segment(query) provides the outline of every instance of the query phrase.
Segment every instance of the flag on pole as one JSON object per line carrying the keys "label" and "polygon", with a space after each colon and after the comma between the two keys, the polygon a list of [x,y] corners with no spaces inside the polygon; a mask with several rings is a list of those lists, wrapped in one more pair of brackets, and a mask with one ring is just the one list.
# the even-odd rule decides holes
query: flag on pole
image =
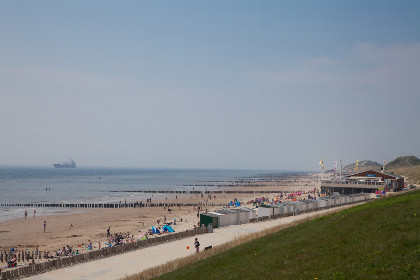
{"label": "flag on pole", "polygon": [[322,157],[320,162],[317,164],[321,165],[322,169],[322,172],[324,170],[323,157]]}
{"label": "flag on pole", "polygon": [[337,168],[337,161],[336,161],[332,164],[334,164],[334,169],[336,172]]}
{"label": "flag on pole", "polygon": [[358,169],[358,165],[359,161],[357,160],[355,168],[356,173]]}

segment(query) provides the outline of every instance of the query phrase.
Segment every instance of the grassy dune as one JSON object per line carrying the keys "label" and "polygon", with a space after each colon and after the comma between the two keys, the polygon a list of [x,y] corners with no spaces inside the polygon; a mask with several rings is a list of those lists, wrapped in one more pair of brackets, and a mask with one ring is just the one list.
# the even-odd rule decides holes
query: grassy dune
{"label": "grassy dune", "polygon": [[393,169],[388,170],[396,174],[407,177],[406,178],[406,181],[411,184],[420,184],[420,165],[415,165],[417,166],[404,167]]}
{"label": "grassy dune", "polygon": [[[334,214],[316,219],[266,236],[238,246],[216,255],[196,262],[155,279],[420,279],[420,191],[413,191],[400,195],[375,201]],[[130,279],[144,279],[133,275]]]}

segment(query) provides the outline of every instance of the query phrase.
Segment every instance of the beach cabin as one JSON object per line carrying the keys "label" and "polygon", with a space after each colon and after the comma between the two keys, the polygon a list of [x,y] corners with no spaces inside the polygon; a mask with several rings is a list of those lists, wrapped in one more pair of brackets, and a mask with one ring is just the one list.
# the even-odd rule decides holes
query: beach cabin
{"label": "beach cabin", "polygon": [[340,201],[340,205],[345,205],[347,202],[347,196],[346,195],[342,195],[339,197]]}
{"label": "beach cabin", "polygon": [[283,215],[288,216],[293,215],[295,206],[289,201],[286,201],[281,204],[281,206],[283,209],[282,211]]}
{"label": "beach cabin", "polygon": [[304,205],[304,210],[302,211],[307,212],[313,211],[313,204],[312,200],[303,200],[305,201],[301,201]]}
{"label": "beach cabin", "polygon": [[274,215],[274,207],[273,209],[272,205],[260,205],[258,208],[257,215],[258,213],[258,217],[267,217]]}
{"label": "beach cabin", "polygon": [[311,202],[312,206],[311,206],[312,208],[313,209],[310,209],[315,211],[319,209],[320,207],[320,200],[312,199],[310,199],[306,201]]}
{"label": "beach cabin", "polygon": [[219,227],[224,227],[229,226],[233,224],[235,224],[235,218],[232,218],[232,214],[229,214],[217,212],[217,213],[219,216]]}
{"label": "beach cabin", "polygon": [[340,200],[339,195],[334,195],[336,196],[332,196],[331,199],[333,200],[333,204],[334,208],[336,206],[340,206]]}
{"label": "beach cabin", "polygon": [[257,217],[257,208],[252,209],[245,207],[244,207],[240,209],[246,212],[247,212],[248,216],[248,219],[253,219]]}
{"label": "beach cabin", "polygon": [[238,216],[236,212],[229,209],[223,209],[216,212],[217,213],[223,215],[223,217],[220,217],[219,222],[220,227],[228,226],[231,225],[235,225],[239,224],[239,220]]}
{"label": "beach cabin", "polygon": [[356,202],[360,202],[365,201],[365,200],[370,198],[370,194],[369,194],[359,193],[361,194],[356,194],[352,197],[354,197],[354,201]]}
{"label": "beach cabin", "polygon": [[328,197],[323,197],[319,199],[320,201],[320,207],[323,208],[328,208],[334,206],[334,200]]}
{"label": "beach cabin", "polygon": [[283,214],[283,207],[280,205],[277,204],[273,205],[273,211],[274,215],[279,215]]}
{"label": "beach cabin", "polygon": [[304,211],[305,207],[305,204],[303,202],[299,201],[293,201],[291,202],[295,207],[293,212],[295,215],[300,213]]}
{"label": "beach cabin", "polygon": [[209,212],[205,213],[200,214],[200,226],[204,224],[206,227],[210,224],[214,225],[213,226],[213,228],[215,228],[219,227],[219,215],[215,213]]}
{"label": "beach cabin", "polygon": [[353,195],[349,195],[350,201],[354,202],[358,202],[359,201],[359,197],[361,197],[357,194],[351,194]]}
{"label": "beach cabin", "polygon": [[250,217],[249,213],[250,209],[247,210],[243,209],[230,209],[231,211],[236,212],[237,216],[237,217],[239,224],[244,224],[249,223]]}

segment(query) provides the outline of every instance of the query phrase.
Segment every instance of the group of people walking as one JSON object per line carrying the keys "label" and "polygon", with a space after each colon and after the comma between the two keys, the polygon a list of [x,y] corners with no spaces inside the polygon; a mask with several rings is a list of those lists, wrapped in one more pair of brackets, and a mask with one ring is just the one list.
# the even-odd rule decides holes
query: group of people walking
{"label": "group of people walking", "polygon": [[[24,212],[24,216],[26,220],[28,214],[26,209]],[[36,212],[36,210],[33,210],[33,218],[35,218]]]}

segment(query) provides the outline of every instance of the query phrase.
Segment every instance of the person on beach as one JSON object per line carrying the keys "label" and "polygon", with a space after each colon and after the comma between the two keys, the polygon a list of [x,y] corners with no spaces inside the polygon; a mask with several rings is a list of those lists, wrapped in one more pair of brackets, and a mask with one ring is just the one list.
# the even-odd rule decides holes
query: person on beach
{"label": "person on beach", "polygon": [[27,217],[27,210],[25,210],[24,212],[25,220]]}
{"label": "person on beach", "polygon": [[196,253],[200,252],[199,251],[199,248],[200,244],[197,237],[196,239],[195,237],[195,240],[194,245],[196,249]]}
{"label": "person on beach", "polygon": [[8,265],[6,266],[11,267],[15,267],[17,266],[16,262],[17,264],[17,258],[15,254],[14,254],[12,259],[10,259],[7,263]]}
{"label": "person on beach", "polygon": [[33,218],[35,218],[36,212],[36,210],[34,210],[33,213]]}
{"label": "person on beach", "polygon": [[45,234],[46,226],[46,221],[44,221],[43,226],[44,232]]}
{"label": "person on beach", "polygon": [[107,238],[111,237],[110,236],[110,226],[107,230]]}

